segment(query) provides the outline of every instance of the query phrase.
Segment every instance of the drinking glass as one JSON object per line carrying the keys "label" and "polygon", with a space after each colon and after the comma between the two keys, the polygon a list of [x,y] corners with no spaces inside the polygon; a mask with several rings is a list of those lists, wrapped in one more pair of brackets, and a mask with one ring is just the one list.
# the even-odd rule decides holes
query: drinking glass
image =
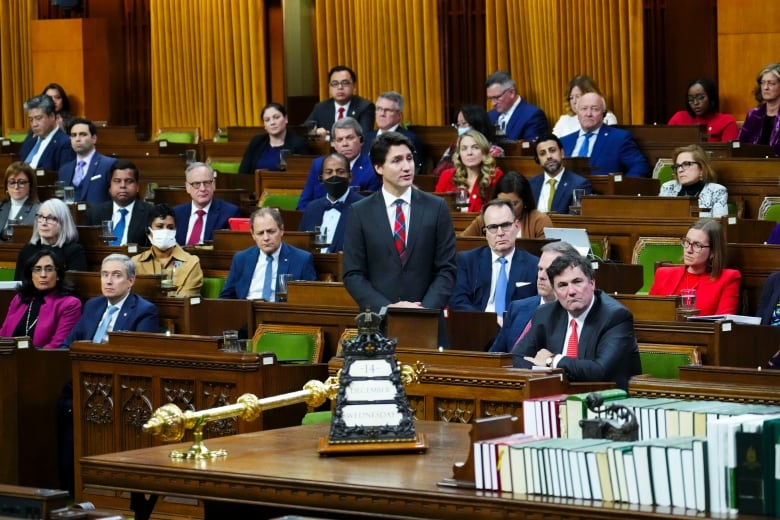
{"label": "drinking glass", "polygon": [[67,204],[75,204],[75,186],[64,186],[64,197],[63,201]]}
{"label": "drinking glass", "polygon": [[287,302],[288,284],[293,278],[293,274],[279,274],[277,280],[275,295],[275,302]]}
{"label": "drinking glass", "polygon": [[223,333],[223,350],[230,352],[235,352],[239,350],[238,330],[224,330]]}

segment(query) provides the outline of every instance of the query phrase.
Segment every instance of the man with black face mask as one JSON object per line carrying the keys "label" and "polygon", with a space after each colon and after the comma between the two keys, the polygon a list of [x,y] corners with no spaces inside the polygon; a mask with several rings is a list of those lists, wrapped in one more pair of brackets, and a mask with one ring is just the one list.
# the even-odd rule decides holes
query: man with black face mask
{"label": "man with black face mask", "polygon": [[352,178],[349,165],[349,161],[344,155],[337,153],[332,153],[323,160],[321,173],[319,179],[328,195],[311,201],[305,209],[299,229],[301,231],[313,231],[315,226],[319,226],[322,234],[326,235],[328,246],[326,252],[333,253],[342,252],[346,218],[353,203],[363,198],[359,193],[349,189]]}

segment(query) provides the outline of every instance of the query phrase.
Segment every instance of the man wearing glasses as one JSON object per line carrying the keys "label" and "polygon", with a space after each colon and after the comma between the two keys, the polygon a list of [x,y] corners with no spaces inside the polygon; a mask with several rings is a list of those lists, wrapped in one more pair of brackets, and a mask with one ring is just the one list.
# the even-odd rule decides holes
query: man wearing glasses
{"label": "man wearing glasses", "polygon": [[213,233],[215,229],[229,229],[229,218],[239,217],[239,208],[232,204],[214,197],[216,182],[214,171],[209,165],[201,162],[194,162],[185,169],[186,191],[192,197],[192,202],[179,205],[174,208],[176,222],[188,224],[177,226],[176,241],[181,245],[197,245],[213,239]]}
{"label": "man wearing glasses", "polygon": [[546,116],[540,108],[525,101],[518,95],[516,83],[506,71],[497,71],[490,75],[485,82],[487,98],[491,101],[494,108],[488,114],[491,122],[496,128],[498,136],[504,135],[504,139],[513,141],[520,140],[535,141],[541,135],[548,132],[549,126]]}
{"label": "man wearing glasses", "polygon": [[422,153],[423,148],[419,140],[415,134],[401,125],[404,106],[404,98],[400,93],[393,91],[389,91],[380,94],[377,99],[376,104],[376,122],[377,130],[372,130],[367,133],[363,145],[363,153],[368,155],[371,146],[377,137],[384,132],[395,131],[400,133],[409,139],[414,147],[413,154],[415,159],[416,171],[418,174],[421,169],[423,160]]}
{"label": "man wearing glasses", "polygon": [[536,295],[536,272],[539,258],[515,247],[515,242],[521,226],[515,215],[512,202],[504,199],[497,199],[488,202],[482,209],[482,214],[487,245],[469,251],[461,252],[457,258],[456,286],[450,301],[450,307],[454,310],[462,310],[495,312],[501,326],[504,312],[512,301]]}
{"label": "man wearing glasses", "polygon": [[343,65],[339,65],[332,68],[328,74],[328,81],[331,98],[316,104],[306,121],[316,123],[316,133],[323,136],[327,135],[335,122],[346,117],[352,117],[360,123],[364,135],[373,129],[375,109],[374,104],[367,100],[354,94],[356,83],[356,73],[351,69]]}

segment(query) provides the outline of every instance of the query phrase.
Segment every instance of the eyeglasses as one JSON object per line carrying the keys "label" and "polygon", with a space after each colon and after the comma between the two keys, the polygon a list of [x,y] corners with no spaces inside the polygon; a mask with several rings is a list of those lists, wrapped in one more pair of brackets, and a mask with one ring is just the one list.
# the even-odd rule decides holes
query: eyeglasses
{"label": "eyeglasses", "polygon": [[493,224],[485,226],[483,230],[491,234],[497,234],[499,227],[502,231],[506,232],[510,231],[514,225],[515,222],[509,221],[498,224]]}
{"label": "eyeglasses", "polygon": [[346,88],[352,85],[352,81],[348,80],[344,80],[338,81],[334,80],[329,83],[329,86],[333,88],[337,88],[339,87]]}
{"label": "eyeglasses", "polygon": [[457,128],[469,128],[470,126],[470,124],[466,121],[462,122],[457,122],[452,124],[452,127]]}
{"label": "eyeglasses", "polygon": [[25,180],[9,180],[7,184],[11,186],[23,187],[29,184],[29,181]]}
{"label": "eyeglasses", "polygon": [[695,102],[699,103],[705,101],[708,97],[704,94],[697,94],[699,95],[692,96],[688,96],[687,99],[688,103],[691,104],[695,103]]}
{"label": "eyeglasses", "polygon": [[214,184],[214,180],[207,180],[203,181],[195,181],[187,183],[191,186],[191,187],[195,189],[200,189],[202,185],[203,186],[207,188],[209,188]]}
{"label": "eyeglasses", "polygon": [[39,275],[44,272],[48,274],[54,273],[56,269],[55,266],[47,265],[45,266],[35,266],[32,268],[32,272]]}
{"label": "eyeglasses", "polygon": [[488,96],[488,99],[493,102],[494,102],[500,99],[504,94],[510,90],[511,90],[511,87],[506,89],[499,94],[495,96]]}
{"label": "eyeglasses", "polygon": [[48,224],[52,223],[56,223],[58,222],[58,218],[52,215],[46,215],[36,214],[35,217],[39,223],[46,223]]}
{"label": "eyeglasses", "polygon": [[672,164],[672,167],[673,171],[684,171],[688,169],[693,165],[696,164],[696,165],[700,165],[701,164],[695,161],[684,161],[684,162],[677,164],[678,163]]}
{"label": "eyeglasses", "polygon": [[698,242],[693,242],[686,238],[688,237],[683,237],[680,241],[683,248],[686,249],[689,247],[696,253],[701,252],[703,248],[709,248],[711,245],[705,245]]}
{"label": "eyeglasses", "polygon": [[777,86],[779,82],[772,80],[767,80],[765,81],[761,81],[760,84],[761,87],[768,87],[772,88]]}
{"label": "eyeglasses", "polygon": [[394,113],[399,111],[398,109],[392,108],[376,107],[376,113],[381,114]]}

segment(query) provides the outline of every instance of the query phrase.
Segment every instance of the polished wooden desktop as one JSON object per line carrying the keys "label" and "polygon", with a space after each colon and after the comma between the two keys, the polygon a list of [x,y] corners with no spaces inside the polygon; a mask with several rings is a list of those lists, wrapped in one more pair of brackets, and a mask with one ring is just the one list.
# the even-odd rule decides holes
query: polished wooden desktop
{"label": "polished wooden desktop", "polygon": [[[208,441],[209,449],[224,448],[228,450],[227,458],[201,462],[172,461],[167,454],[174,448],[187,448],[186,443],[82,458],[83,478],[90,486],[128,491],[140,498],[144,494],[168,494],[205,500],[205,518],[268,518],[268,507],[275,515],[295,514],[329,518],[415,518],[464,519],[500,518],[522,519],[551,518],[583,519],[606,518],[656,518],[705,517],[687,510],[520,495],[437,486],[437,482],[453,476],[453,463],[465,461],[470,447],[467,425],[420,421],[416,429],[426,437],[429,447],[426,453],[321,457],[317,453],[318,438],[327,435],[329,424],[320,424],[257,432]],[[146,518],[136,512],[136,520]]]}

